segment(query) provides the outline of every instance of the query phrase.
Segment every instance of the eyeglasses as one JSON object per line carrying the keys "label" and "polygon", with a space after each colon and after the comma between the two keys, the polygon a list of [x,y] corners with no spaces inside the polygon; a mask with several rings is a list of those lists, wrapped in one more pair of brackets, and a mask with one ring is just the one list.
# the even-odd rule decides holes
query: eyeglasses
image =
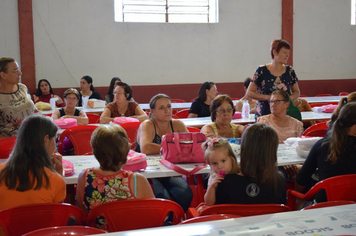
{"label": "eyeglasses", "polygon": [[231,108],[227,108],[229,109],[224,110],[226,109],[217,109],[216,112],[220,114],[222,114],[226,112],[229,113],[230,113],[234,110]]}
{"label": "eyeglasses", "polygon": [[79,99],[75,98],[64,98],[67,100],[73,101],[77,101]]}
{"label": "eyeglasses", "polygon": [[272,101],[268,101],[270,105],[276,104],[274,105],[279,105],[281,101],[288,102],[285,100],[270,100]]}
{"label": "eyeglasses", "polygon": [[125,95],[125,93],[119,92],[115,93],[114,91],[113,95],[117,94],[118,95]]}

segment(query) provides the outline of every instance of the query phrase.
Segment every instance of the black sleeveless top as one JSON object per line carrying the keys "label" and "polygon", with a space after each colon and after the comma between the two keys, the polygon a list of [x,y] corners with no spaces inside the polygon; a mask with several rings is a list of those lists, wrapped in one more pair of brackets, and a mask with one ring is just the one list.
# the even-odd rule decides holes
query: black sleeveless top
{"label": "black sleeveless top", "polygon": [[[60,114],[60,117],[64,116],[67,114],[65,113],[63,108],[60,108],[59,110]],[[74,116],[79,116],[80,110],[76,108],[75,107],[75,111]]]}
{"label": "black sleeveless top", "polygon": [[[161,144],[162,141],[160,136],[157,134],[156,129],[155,122],[152,120],[151,120],[154,126],[155,134],[154,138],[152,142],[153,143],[157,144]],[[135,151],[137,152],[141,152],[140,150],[140,146],[137,142],[137,139],[135,143],[136,144]],[[172,134],[174,131],[172,121],[173,120],[170,120],[170,125],[172,130]]]}

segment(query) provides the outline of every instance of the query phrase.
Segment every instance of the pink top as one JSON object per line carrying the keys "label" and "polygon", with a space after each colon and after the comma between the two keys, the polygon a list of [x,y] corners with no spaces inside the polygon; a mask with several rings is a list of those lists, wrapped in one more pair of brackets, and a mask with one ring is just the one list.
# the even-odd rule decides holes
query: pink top
{"label": "pink top", "polygon": [[272,115],[270,114],[268,115],[262,116],[257,119],[257,123],[263,123],[269,125],[274,128],[277,133],[279,137],[279,143],[283,143],[287,138],[301,136],[303,132],[303,123],[300,121],[296,119],[289,116],[290,118],[289,126],[287,127],[279,127],[277,124],[272,121]]}

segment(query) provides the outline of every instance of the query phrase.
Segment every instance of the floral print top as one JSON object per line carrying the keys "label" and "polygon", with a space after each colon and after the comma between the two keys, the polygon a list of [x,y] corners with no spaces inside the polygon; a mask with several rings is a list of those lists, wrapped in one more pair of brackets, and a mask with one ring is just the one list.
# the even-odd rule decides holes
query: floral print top
{"label": "floral print top", "polygon": [[[261,94],[270,95],[273,91],[282,89],[288,92],[289,95],[291,95],[291,88],[298,80],[294,70],[290,65],[286,65],[286,70],[280,77],[279,75],[280,81],[276,82],[278,77],[271,74],[266,65],[262,65],[257,68],[251,81],[255,83],[258,87],[258,92]],[[255,115],[255,119],[261,116],[270,114],[270,107],[268,101],[258,101],[256,107]]]}

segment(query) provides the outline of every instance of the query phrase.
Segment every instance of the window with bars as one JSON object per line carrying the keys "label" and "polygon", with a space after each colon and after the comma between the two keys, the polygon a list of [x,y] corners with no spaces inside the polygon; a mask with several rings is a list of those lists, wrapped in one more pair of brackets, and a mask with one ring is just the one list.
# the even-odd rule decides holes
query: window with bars
{"label": "window with bars", "polygon": [[351,0],[351,25],[356,25],[356,0]]}
{"label": "window with bars", "polygon": [[179,23],[218,23],[218,0],[114,0],[115,10],[115,22],[156,22]]}

